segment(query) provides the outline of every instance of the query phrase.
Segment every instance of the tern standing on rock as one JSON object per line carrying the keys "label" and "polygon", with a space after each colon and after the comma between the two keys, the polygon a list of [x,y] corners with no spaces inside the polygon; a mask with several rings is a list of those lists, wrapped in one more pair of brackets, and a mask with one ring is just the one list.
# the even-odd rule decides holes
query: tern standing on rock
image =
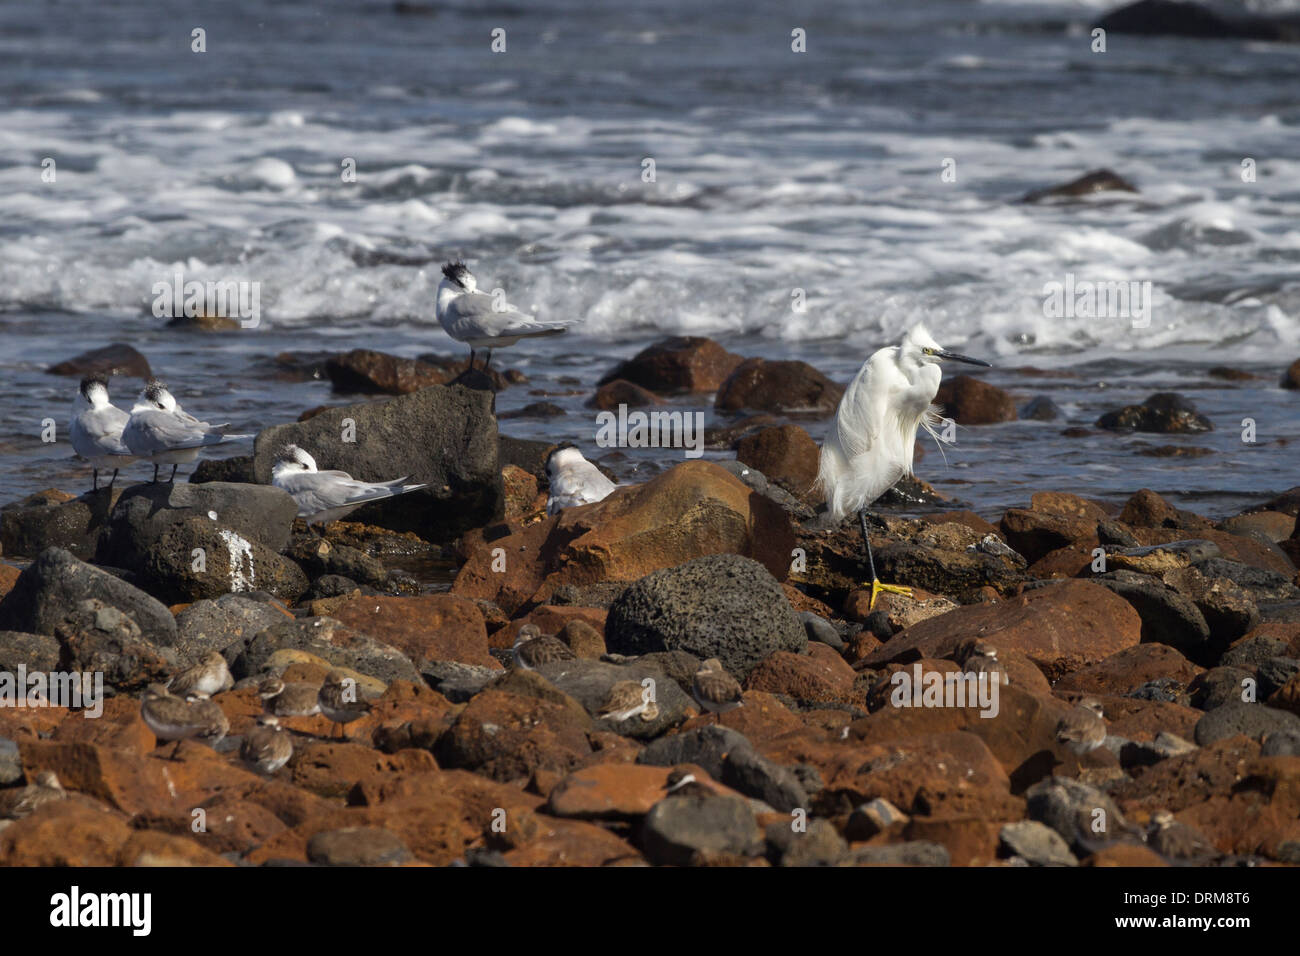
{"label": "tern standing on rock", "polygon": [[97,490],[98,471],[112,469],[113,473],[108,486],[110,490],[120,468],[136,459],[122,439],[123,431],[130,417],[128,413],[111,404],[107,387],[107,378],[100,375],[93,375],[82,379],[70,427],[71,442],[77,455],[91,463],[93,469],[92,490]]}
{"label": "tern standing on rock", "polygon": [[179,464],[193,462],[202,448],[253,436],[226,434],[229,423],[215,425],[201,421],[184,411],[161,380],[154,379],[149,381],[133,407],[122,434],[124,443],[133,455],[150,460],[154,465],[153,483],[158,481],[158,465],[172,464],[173,468],[169,481],[173,480]]}
{"label": "tern standing on rock", "polygon": [[486,371],[490,362],[492,349],[515,345],[520,339],[559,334],[566,331],[566,326],[556,323],[538,323],[533,316],[520,312],[491,295],[477,291],[477,281],[463,262],[450,262],[441,267],[444,278],[439,284],[436,295],[436,315],[443,328],[452,338],[471,345],[470,368],[472,370],[476,349],[487,348],[487,357],[481,370]]}
{"label": "tern standing on rock", "polygon": [[940,422],[939,411],[932,403],[941,382],[940,360],[948,360],[989,367],[987,362],[947,351],[938,345],[922,325],[914,326],[904,337],[900,345],[879,349],[864,363],[843,396],[822,447],[817,482],[825,494],[830,516],[836,524],[855,511],[858,515],[871,578],[871,608],[881,590],[911,596],[910,588],[882,584],[876,575],[867,526],[867,507],[906,475],[912,474],[915,437],[922,426],[937,440],[942,440],[933,427]]}

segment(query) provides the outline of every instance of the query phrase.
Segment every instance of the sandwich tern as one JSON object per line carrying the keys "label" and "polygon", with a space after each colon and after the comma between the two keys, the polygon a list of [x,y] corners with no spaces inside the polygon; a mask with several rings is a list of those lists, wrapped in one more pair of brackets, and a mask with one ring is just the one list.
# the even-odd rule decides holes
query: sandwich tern
{"label": "sandwich tern", "polygon": [[123,430],[123,442],[134,456],[151,460],[154,466],[153,482],[157,482],[158,465],[172,464],[173,468],[169,481],[173,480],[179,464],[195,461],[201,448],[253,436],[226,433],[229,423],[214,425],[197,419],[182,409],[163,382],[153,378],[147,384],[138,399]]}
{"label": "sandwich tern", "polygon": [[486,348],[488,353],[482,370],[489,368],[492,349],[514,345],[522,338],[556,335],[566,331],[566,326],[556,323],[542,323],[485,293],[477,291],[477,282],[464,263],[459,261],[446,263],[442,268],[444,278],[439,284],[436,295],[436,315],[444,330],[454,339],[471,345],[470,366],[472,370],[476,349]]}
{"label": "sandwich tern", "polygon": [[91,463],[93,469],[92,490],[97,490],[98,471],[112,468],[113,474],[108,486],[110,490],[120,468],[136,459],[122,439],[123,431],[130,417],[128,413],[110,403],[107,385],[107,378],[101,375],[92,375],[82,379],[70,426],[71,443],[77,455]]}
{"label": "sandwich tern", "polygon": [[426,484],[406,484],[406,476],[388,482],[372,483],[361,481],[342,471],[319,471],[313,457],[300,447],[290,444],[280,449],[272,469],[272,484],[290,494],[298,504],[298,516],[306,519],[308,524],[333,522],[366,503],[426,488]]}

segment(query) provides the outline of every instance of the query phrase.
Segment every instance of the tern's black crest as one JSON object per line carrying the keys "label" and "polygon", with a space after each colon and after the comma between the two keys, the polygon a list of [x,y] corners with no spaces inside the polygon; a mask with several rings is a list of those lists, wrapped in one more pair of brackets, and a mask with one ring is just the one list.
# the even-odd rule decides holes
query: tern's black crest
{"label": "tern's black crest", "polygon": [[160,380],[156,379],[149,379],[144,390],[144,396],[149,402],[162,403],[163,394],[168,390],[166,384]]}
{"label": "tern's black crest", "polygon": [[288,462],[297,463],[301,464],[300,454],[300,450],[297,445],[289,444],[281,447],[276,453],[274,461],[277,463]]}
{"label": "tern's black crest", "polygon": [[92,387],[99,386],[107,390],[108,378],[104,374],[95,373],[82,379],[80,385],[80,394],[89,401],[89,393]]}
{"label": "tern's black crest", "polygon": [[444,276],[464,288],[464,278],[470,274],[468,269],[463,261],[453,261],[443,265],[441,270]]}

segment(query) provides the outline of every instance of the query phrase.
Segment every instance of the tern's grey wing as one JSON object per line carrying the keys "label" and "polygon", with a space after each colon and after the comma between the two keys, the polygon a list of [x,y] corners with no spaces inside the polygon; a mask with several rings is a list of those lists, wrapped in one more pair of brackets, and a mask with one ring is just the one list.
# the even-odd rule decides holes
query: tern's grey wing
{"label": "tern's grey wing", "polygon": [[532,317],[510,307],[499,311],[494,308],[494,298],[484,293],[475,292],[462,295],[453,300],[447,309],[443,321],[445,330],[456,339],[465,340],[497,337],[513,327],[534,325]]}
{"label": "tern's grey wing", "polygon": [[70,428],[70,435],[74,450],[80,456],[87,459],[103,456],[132,456],[121,435],[130,415],[112,405],[95,409],[85,408],[73,417]]}
{"label": "tern's grey wing", "polygon": [[225,437],[218,432],[209,431],[207,424],[187,421],[168,412],[160,410],[146,410],[132,413],[123,433],[123,439],[132,453],[139,455],[151,455],[162,451],[194,448],[220,443]]}
{"label": "tern's grey wing", "polygon": [[299,505],[299,516],[306,517],[347,505],[357,504],[392,496],[396,490],[386,485],[367,483],[325,472],[313,472],[285,476],[275,482],[277,486],[288,492]]}

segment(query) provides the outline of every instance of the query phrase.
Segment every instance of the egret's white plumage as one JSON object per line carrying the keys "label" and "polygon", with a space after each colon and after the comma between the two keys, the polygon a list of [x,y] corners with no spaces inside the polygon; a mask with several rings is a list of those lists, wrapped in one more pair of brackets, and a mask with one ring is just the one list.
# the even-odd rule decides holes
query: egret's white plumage
{"label": "egret's white plumage", "polygon": [[136,459],[124,443],[122,435],[130,416],[124,411],[111,404],[107,387],[107,379],[98,375],[85,378],[81,381],[70,425],[70,436],[74,451],[93,465],[93,489],[97,489],[97,471],[113,469],[113,477],[109,484],[110,489],[120,468]]}
{"label": "egret's white plumage", "polygon": [[318,471],[314,457],[296,445],[288,445],[280,450],[272,469],[272,484],[289,493],[299,505],[298,516],[306,519],[308,524],[334,521],[370,502],[422,489],[426,484],[405,484],[406,476],[387,482],[373,483],[357,480],[345,471]]}
{"label": "egret's white plumage", "polygon": [[488,356],[484,368],[490,363],[491,350],[516,344],[522,338],[553,335],[567,331],[563,324],[537,322],[533,316],[523,313],[485,293],[477,291],[477,282],[463,262],[451,262],[442,267],[444,278],[439,284],[436,295],[436,315],[444,330],[453,338],[471,345],[471,367],[476,349],[487,348]]}
{"label": "egret's white plumage", "polygon": [[900,345],[879,349],[865,362],[845,392],[822,447],[817,482],[826,497],[829,514],[836,523],[855,512],[859,514],[873,581],[873,599],[880,589],[907,591],[882,585],[876,580],[866,528],[865,509],[901,478],[912,473],[915,438],[920,427],[942,441],[933,426],[940,422],[940,410],[932,404],[941,382],[940,360],[946,359],[987,366],[986,362],[945,351],[920,324],[906,333]]}
{"label": "egret's white plumage", "polygon": [[550,490],[547,505],[547,514],[554,515],[566,508],[601,501],[617,488],[597,467],[585,459],[580,450],[571,445],[561,445],[549,454],[546,464]]}
{"label": "egret's white plumage", "polygon": [[185,411],[163,383],[155,379],[149,381],[137,400],[122,433],[123,442],[134,456],[150,460],[155,466],[154,480],[157,480],[157,465],[173,464],[172,478],[178,465],[196,460],[201,448],[250,437],[246,435],[228,434],[229,422],[215,425],[199,420]]}

